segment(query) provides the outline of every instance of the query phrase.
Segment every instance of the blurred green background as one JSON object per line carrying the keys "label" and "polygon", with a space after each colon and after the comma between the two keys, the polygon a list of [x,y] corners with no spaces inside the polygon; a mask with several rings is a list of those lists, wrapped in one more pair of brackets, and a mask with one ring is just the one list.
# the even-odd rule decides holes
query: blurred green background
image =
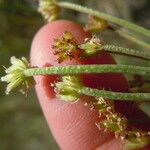
{"label": "blurred green background", "polygon": [[[18,92],[15,92],[8,96],[4,94],[5,84],[0,84],[0,150],[53,150],[57,150],[59,149],[55,141],[50,133],[47,125],[44,118],[37,100],[34,90],[29,92],[29,94],[27,98],[22,95]],[[0,76],[4,75],[4,70],[2,66],[9,66],[9,58],[14,55],[18,57],[23,56],[29,57],[30,46],[34,35],[41,26],[45,23],[41,15],[37,13],[38,1],[36,0],[0,0]],[[122,18],[133,21],[147,28],[150,28],[150,0],[66,0],[66,1],[78,3],[101,10],[110,14],[115,15]],[[133,43],[123,39],[113,33],[114,34],[105,32],[100,35],[109,42],[116,43],[128,47],[141,48]],[[85,16],[73,11],[63,10],[62,13],[61,18],[65,18],[73,20],[77,20],[78,22],[82,23],[86,22]],[[123,63],[127,61],[121,57]],[[133,62],[134,63],[138,61]]]}

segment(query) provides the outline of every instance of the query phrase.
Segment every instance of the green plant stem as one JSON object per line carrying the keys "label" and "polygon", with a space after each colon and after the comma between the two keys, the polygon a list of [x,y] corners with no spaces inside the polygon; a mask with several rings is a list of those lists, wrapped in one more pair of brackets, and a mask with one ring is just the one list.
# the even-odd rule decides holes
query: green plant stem
{"label": "green plant stem", "polygon": [[137,44],[142,47],[146,49],[150,50],[150,44],[148,44],[148,43],[143,41],[143,40],[136,37],[126,31],[125,31],[121,29],[119,30],[114,31],[117,33],[122,37]]}
{"label": "green plant stem", "polygon": [[108,65],[81,65],[63,66],[54,66],[42,68],[32,68],[24,70],[24,75],[29,76],[37,75],[52,74],[59,74],[63,75],[72,74],[91,73],[121,73],[134,74],[138,74],[146,76],[150,76],[150,68],[148,67],[143,67],[131,65],[110,65],[106,64]]}
{"label": "green plant stem", "polygon": [[150,60],[150,55],[147,53],[142,51],[136,50],[130,48],[126,48],[113,45],[105,45],[100,48],[103,49],[109,52],[123,54],[136,57],[144,59]]}
{"label": "green plant stem", "polygon": [[91,96],[98,97],[103,97],[104,99],[107,98],[105,99],[118,100],[129,100],[127,101],[134,100],[150,100],[150,93],[128,93],[114,92],[102,90],[95,89],[87,87],[84,87],[80,90],[79,91],[80,93]]}
{"label": "green plant stem", "polygon": [[75,4],[67,2],[58,2],[57,5],[63,8],[71,9],[77,11],[88,14],[101,18],[110,22],[114,23],[123,27],[126,27],[132,30],[140,33],[146,36],[150,37],[150,30],[146,29],[143,27],[139,26],[135,24],[122,19],[118,18],[114,16],[109,15],[102,12],[96,11],[98,10],[93,10],[93,9],[85,7]]}
{"label": "green plant stem", "polygon": [[145,102],[141,103],[138,107],[150,117],[150,103],[148,102]]}

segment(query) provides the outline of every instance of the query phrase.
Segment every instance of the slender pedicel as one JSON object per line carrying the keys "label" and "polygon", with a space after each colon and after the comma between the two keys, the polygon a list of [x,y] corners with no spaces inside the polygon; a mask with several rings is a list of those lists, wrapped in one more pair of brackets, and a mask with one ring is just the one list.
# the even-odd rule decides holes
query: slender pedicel
{"label": "slender pedicel", "polygon": [[122,65],[108,64],[103,65],[99,64],[101,65],[80,65],[62,66],[55,66],[40,68],[33,68],[25,69],[23,72],[25,76],[41,75],[48,74],[57,74],[62,75],[73,74],[90,73],[116,73],[133,74],[138,74],[143,75],[149,77],[150,75],[150,69],[149,67],[145,67],[130,65]]}
{"label": "slender pedicel", "polygon": [[150,60],[150,54],[139,50],[135,50],[130,48],[126,48],[114,45],[109,44],[105,44],[99,39],[95,36],[91,37],[93,38],[86,39],[84,43],[80,45],[78,45],[79,49],[80,47],[82,51],[83,49],[83,55],[88,56],[90,56],[98,53],[102,50],[107,51],[113,53],[115,53],[125,55],[136,57],[148,60]]}
{"label": "slender pedicel", "polygon": [[84,87],[78,92],[81,92],[83,94],[96,97],[100,97],[107,98],[113,100],[129,100],[127,101],[134,100],[140,101],[145,100],[150,100],[150,93],[129,93],[113,92],[104,90],[100,90],[86,87]]}

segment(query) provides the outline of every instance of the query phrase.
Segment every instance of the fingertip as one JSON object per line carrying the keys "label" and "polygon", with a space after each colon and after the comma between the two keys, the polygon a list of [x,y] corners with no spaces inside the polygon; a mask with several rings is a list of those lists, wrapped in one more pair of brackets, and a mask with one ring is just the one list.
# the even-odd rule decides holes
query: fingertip
{"label": "fingertip", "polygon": [[[95,124],[99,119],[99,115],[98,111],[89,109],[89,107],[85,107],[83,100],[89,97],[84,97],[79,101],[73,104],[69,103],[59,100],[55,97],[53,89],[50,85],[55,82],[57,77],[53,76],[47,76],[35,76],[36,84],[36,92],[43,112],[49,126],[56,140],[62,149],[67,150],[74,150],[78,149],[83,150],[93,150],[100,146],[106,142],[114,138],[114,135],[106,133],[101,130],[99,130]],[[62,36],[63,32],[67,30],[72,32],[76,38],[78,43],[83,42],[85,38],[89,36],[89,34],[84,32],[82,28],[78,25],[72,22],[68,21],[56,21],[56,22],[48,24],[41,29],[36,35],[32,44],[31,53],[31,63],[33,66],[44,67],[48,64],[49,65],[74,65],[82,63],[75,60],[69,61],[65,61],[61,64],[58,64],[57,60],[57,56],[54,55],[54,51],[51,46],[55,38]],[[113,85],[113,89],[117,90],[121,88],[123,90],[127,88],[126,79],[121,75],[113,76],[114,79],[110,78],[111,74],[109,75],[99,75],[98,79],[99,81],[97,87],[100,83],[102,87],[103,86],[109,87]],[[102,59],[104,64],[108,61],[108,63],[114,63],[113,59],[109,54],[104,54],[99,57],[100,64]],[[118,79],[123,82],[120,87],[116,87],[116,82]],[[87,85],[92,85],[94,81],[90,80],[90,82],[87,82]],[[96,80],[94,84],[98,81],[94,77],[92,78]],[[90,79],[88,76],[86,81]],[[96,63],[95,59],[93,63]],[[106,60],[103,58],[107,58]]]}
{"label": "fingertip", "polygon": [[[46,118],[48,124],[58,144],[61,148],[61,149],[68,150],[72,149],[73,150],[81,149],[82,150],[90,150],[94,149],[109,139],[111,135],[104,133],[98,129],[95,123],[99,120],[98,113],[98,111],[89,109],[89,107],[86,107],[82,101],[79,101],[75,103],[70,103],[59,100],[56,98],[51,98],[51,99],[46,95],[45,94],[45,89],[42,84],[38,84],[36,87],[36,91],[42,108],[44,114]],[[82,100],[86,99],[86,101],[88,97],[82,97],[84,98]]]}

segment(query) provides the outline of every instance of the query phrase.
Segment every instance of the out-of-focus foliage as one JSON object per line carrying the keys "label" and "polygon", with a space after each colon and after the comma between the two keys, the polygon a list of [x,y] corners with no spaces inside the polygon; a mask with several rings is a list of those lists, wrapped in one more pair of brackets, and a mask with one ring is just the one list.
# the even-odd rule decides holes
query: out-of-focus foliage
{"label": "out-of-focus foliage", "polygon": [[[45,120],[43,116],[35,95],[34,96],[34,91],[30,91],[30,95],[26,98],[19,93],[12,94],[9,96],[5,96],[4,89],[5,85],[0,84],[0,149],[3,150],[19,150],[17,149],[24,150],[47,150],[51,149],[55,150],[59,149],[55,142],[50,133]],[[9,64],[9,58],[14,55],[18,57],[23,56],[29,57],[30,46],[34,35],[43,23],[44,22],[41,16],[36,12],[37,5],[37,1],[25,0],[1,0],[0,3],[0,77],[4,72],[2,65],[7,67]]]}
{"label": "out-of-focus foliage", "polygon": [[[30,95],[26,98],[19,93],[12,94],[9,96],[5,96],[4,89],[4,85],[0,83],[0,150],[51,150],[49,149],[55,150],[59,149],[56,143],[52,137],[47,126],[36,98],[34,91],[30,91]],[[9,58],[14,55],[18,57],[23,56],[29,57],[29,51],[33,36],[44,22],[40,14],[37,13],[37,0],[0,0],[0,76],[4,75],[4,70],[1,66],[3,65],[7,67],[9,63]],[[110,14],[118,16],[125,19],[133,21],[141,25],[146,27],[150,27],[150,21],[149,17],[150,11],[150,0],[83,0],[65,0],[67,1],[81,4],[101,10]],[[122,39],[114,33],[105,31],[107,32],[99,34],[103,39],[118,45],[120,44],[123,46],[129,47],[140,48],[131,42]],[[76,12],[68,10],[63,10],[60,18],[65,18],[78,21],[78,22],[82,23],[86,22],[86,17]],[[126,62],[121,56],[121,60],[124,60],[123,63]],[[134,63],[137,63],[136,59]]]}

